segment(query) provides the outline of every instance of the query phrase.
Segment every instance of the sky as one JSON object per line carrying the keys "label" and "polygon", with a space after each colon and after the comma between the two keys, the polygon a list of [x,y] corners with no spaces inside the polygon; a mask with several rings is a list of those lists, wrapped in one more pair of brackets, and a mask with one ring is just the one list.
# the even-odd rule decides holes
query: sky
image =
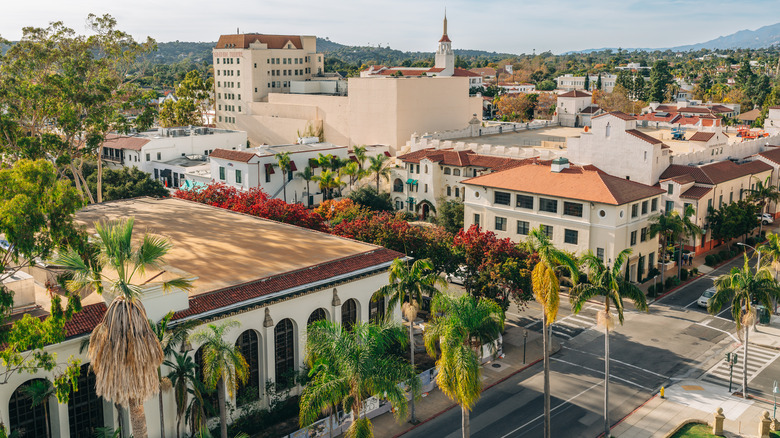
{"label": "sky", "polygon": [[702,42],[746,29],[752,30],[780,21],[780,16],[776,14],[777,0],[591,0],[450,0],[444,1],[410,0],[379,1],[369,0],[338,0],[330,2],[319,0],[232,0],[228,1],[200,0],[4,0],[0,13],[0,37],[18,41],[25,26],[45,27],[51,21],[61,21],[79,33],[85,33],[85,19],[89,13],[114,15],[118,22],[118,27],[140,39],[150,36],[158,41],[216,41],[220,35],[239,31],[272,34],[314,35],[347,45],[380,45],[406,51],[434,51],[442,32],[442,19],[446,7],[449,26],[448,33],[455,49],[473,49],[518,54],[549,51],[556,53],[602,47],[643,48],[669,47]]}

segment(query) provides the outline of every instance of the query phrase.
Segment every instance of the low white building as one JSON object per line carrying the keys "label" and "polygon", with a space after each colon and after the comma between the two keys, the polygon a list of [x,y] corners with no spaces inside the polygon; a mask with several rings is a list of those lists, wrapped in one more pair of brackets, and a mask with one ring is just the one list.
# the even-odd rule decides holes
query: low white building
{"label": "low white building", "polygon": [[[592,107],[592,96],[589,92],[580,90],[573,90],[557,95],[556,109],[557,117],[561,126],[572,127],[579,127],[586,126],[583,111]],[[594,113],[588,110],[587,117],[587,122],[589,123]]]}
{"label": "low white building", "polygon": [[619,252],[626,248],[632,248],[633,252],[627,265],[630,281],[639,281],[655,266],[658,240],[649,236],[649,218],[659,213],[662,189],[607,174],[592,166],[571,166],[566,158],[559,158],[551,161],[529,160],[522,165],[463,181],[466,187],[464,226],[478,225],[487,230],[495,232],[500,239],[506,237],[518,242],[524,240],[531,229],[540,227],[558,248],[578,254],[590,250],[607,264],[612,264]]}
{"label": "low white building", "polygon": [[612,92],[616,83],[617,76],[609,74],[593,75],[589,75],[589,80],[588,89],[585,90],[585,76],[574,76],[571,74],[566,74],[556,78],[557,88],[563,90],[569,91],[574,90],[579,90],[592,91],[597,89],[597,85],[600,75],[601,81],[601,89],[607,92]]}
{"label": "low white building", "polygon": [[764,121],[764,129],[767,133],[771,135],[775,135],[780,134],[780,106],[771,106],[768,111],[767,117]]}

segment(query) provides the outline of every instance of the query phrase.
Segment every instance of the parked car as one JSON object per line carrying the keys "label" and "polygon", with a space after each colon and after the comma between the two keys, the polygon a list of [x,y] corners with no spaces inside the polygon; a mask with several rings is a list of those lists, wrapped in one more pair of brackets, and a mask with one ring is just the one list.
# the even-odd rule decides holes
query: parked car
{"label": "parked car", "polygon": [[705,308],[708,306],[708,302],[711,297],[713,297],[717,289],[713,286],[705,290],[703,294],[701,295],[697,301],[698,306],[701,307]]}
{"label": "parked car", "polygon": [[450,273],[446,274],[445,278],[447,282],[462,285],[466,284],[465,283],[466,272],[464,267],[459,267],[454,273]]}
{"label": "parked car", "polygon": [[766,213],[764,213],[756,217],[764,224],[762,225],[767,225],[772,224],[774,223],[774,219],[772,214]]}

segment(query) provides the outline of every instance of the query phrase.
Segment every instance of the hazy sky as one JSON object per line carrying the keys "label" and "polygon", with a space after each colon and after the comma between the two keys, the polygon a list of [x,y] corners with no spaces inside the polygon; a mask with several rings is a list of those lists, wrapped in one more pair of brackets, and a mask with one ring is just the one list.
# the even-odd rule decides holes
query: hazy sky
{"label": "hazy sky", "polygon": [[60,20],[80,33],[84,32],[84,22],[88,13],[110,13],[118,20],[120,28],[139,38],[149,35],[159,41],[215,41],[220,34],[241,32],[304,34],[330,38],[334,42],[353,45],[379,44],[401,50],[433,51],[441,34],[441,20],[446,5],[449,24],[449,34],[456,49],[476,49],[520,54],[550,50],[555,53],[599,47],[665,47],[702,42],[743,29],[753,29],[778,22],[777,0],[644,0],[455,0],[439,1],[417,0],[376,1],[344,0],[327,1],[301,0],[239,0],[225,1],[203,0],[4,0],[0,12],[0,36],[12,40],[19,40],[23,26],[43,26],[52,21]]}

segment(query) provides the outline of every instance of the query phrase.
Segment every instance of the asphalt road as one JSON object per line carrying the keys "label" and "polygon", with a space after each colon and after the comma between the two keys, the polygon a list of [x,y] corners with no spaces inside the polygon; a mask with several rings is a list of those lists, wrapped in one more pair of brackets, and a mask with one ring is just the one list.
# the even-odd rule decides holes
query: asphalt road
{"label": "asphalt road", "polygon": [[[613,424],[641,405],[661,386],[676,378],[699,377],[704,371],[701,363],[711,361],[733,338],[734,325],[726,308],[720,317],[711,315],[694,303],[704,290],[711,286],[714,278],[742,262],[740,257],[653,304],[647,313],[636,311],[628,304],[623,325],[616,328],[610,335],[610,419]],[[603,429],[603,369],[604,337],[595,320],[599,305],[587,305],[579,315],[572,314],[568,301],[563,295],[558,318],[553,328],[554,336],[562,345],[561,351],[551,357],[552,417],[552,437],[597,437]],[[543,369],[540,363],[485,391],[471,414],[471,432],[473,437],[539,437],[543,435]],[[460,409],[453,409],[404,435],[422,438],[460,436]],[[541,308],[531,302],[526,309],[510,308],[506,318],[510,324],[532,330],[540,330]]]}

